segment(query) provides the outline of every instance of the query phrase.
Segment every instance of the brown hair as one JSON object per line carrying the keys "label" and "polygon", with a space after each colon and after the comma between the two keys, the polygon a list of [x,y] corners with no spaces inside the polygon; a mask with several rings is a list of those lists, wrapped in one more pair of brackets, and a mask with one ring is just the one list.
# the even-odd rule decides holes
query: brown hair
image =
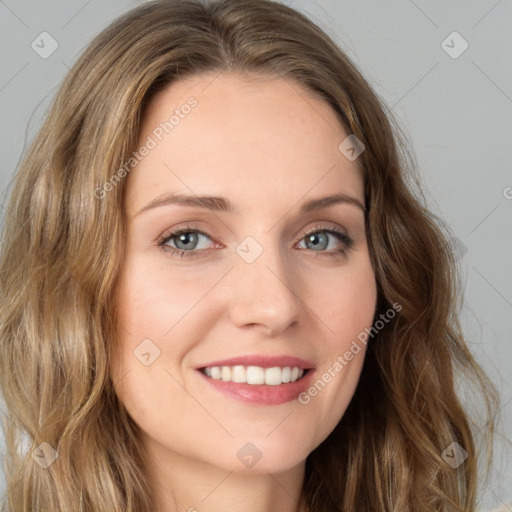
{"label": "brown hair", "polygon": [[[310,511],[473,511],[476,502],[478,450],[473,425],[456,392],[457,375],[468,377],[480,391],[488,421],[482,439],[492,435],[497,392],[467,350],[458,321],[459,296],[455,264],[441,221],[428,211],[414,184],[418,185],[391,116],[351,61],[322,30],[301,14],[284,5],[264,0],[225,0],[206,2],[191,0],[152,1],[127,13],[97,36],[68,74],[40,131],[16,174],[5,220],[0,268],[0,386],[9,413],[4,423],[8,452],[5,465],[9,484],[6,500],[12,512],[44,510],[153,512],[154,505],[146,477],[138,427],[118,401],[109,378],[111,350],[116,334],[114,295],[124,247],[124,179],[99,199],[97,192],[133,154],[145,106],[155,93],[178,77],[214,70],[286,77],[306,87],[331,105],[349,134],[355,134],[367,148],[359,158],[364,172],[368,245],[378,287],[377,317],[397,301],[402,307],[400,314],[370,341],[357,391],[337,428],[307,457],[303,496]],[[453,442],[458,442],[469,456],[457,469],[445,463],[441,453]],[[54,449],[59,458],[43,470],[30,455],[38,446],[50,460]],[[28,440],[29,449],[21,450],[23,439]]]}

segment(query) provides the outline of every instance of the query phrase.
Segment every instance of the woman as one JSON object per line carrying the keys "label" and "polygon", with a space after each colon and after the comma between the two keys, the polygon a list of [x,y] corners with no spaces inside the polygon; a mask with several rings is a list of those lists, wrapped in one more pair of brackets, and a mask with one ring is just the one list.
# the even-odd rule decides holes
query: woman
{"label": "woman", "polygon": [[[7,425],[9,510],[115,511],[364,511],[475,510],[478,450],[472,423],[454,389],[460,371],[472,378],[481,394],[488,420],[485,435],[492,436],[497,393],[467,349],[457,321],[457,292],[453,259],[439,222],[411,190],[407,164],[383,107],[357,69],[321,30],[292,8],[263,0],[200,1],[153,1],[121,17],[94,40],[65,80],[42,129],[17,174],[6,217],[1,260],[1,388],[11,419]],[[31,447],[23,454],[17,447],[24,432]]]}

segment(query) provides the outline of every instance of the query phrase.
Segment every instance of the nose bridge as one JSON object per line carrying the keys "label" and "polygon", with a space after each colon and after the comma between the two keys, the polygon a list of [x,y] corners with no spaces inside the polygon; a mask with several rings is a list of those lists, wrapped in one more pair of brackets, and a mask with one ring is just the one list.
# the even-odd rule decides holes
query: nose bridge
{"label": "nose bridge", "polygon": [[261,324],[275,334],[283,330],[297,320],[300,309],[300,301],[295,292],[292,285],[295,279],[283,258],[279,244],[267,232],[266,236],[258,236],[259,240],[252,236],[247,237],[235,248],[234,269],[231,273],[230,310],[232,321],[238,326],[249,324]]}

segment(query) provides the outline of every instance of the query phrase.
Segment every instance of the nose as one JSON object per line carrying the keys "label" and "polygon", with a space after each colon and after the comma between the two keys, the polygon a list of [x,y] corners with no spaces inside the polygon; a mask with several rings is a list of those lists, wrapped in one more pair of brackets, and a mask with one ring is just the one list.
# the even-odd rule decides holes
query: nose
{"label": "nose", "polygon": [[229,307],[231,320],[238,327],[244,327],[249,326],[262,329],[267,337],[273,337],[278,335],[290,326],[297,322],[304,305],[301,299],[290,284],[297,284],[297,280],[292,274],[293,270],[283,262],[279,249],[271,250],[267,248],[252,264],[235,254],[235,267],[230,273],[229,282],[230,292]]}

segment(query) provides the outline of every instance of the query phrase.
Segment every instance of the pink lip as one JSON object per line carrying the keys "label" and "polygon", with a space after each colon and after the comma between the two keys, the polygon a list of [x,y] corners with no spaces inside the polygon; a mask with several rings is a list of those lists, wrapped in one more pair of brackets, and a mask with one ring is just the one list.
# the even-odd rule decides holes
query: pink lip
{"label": "pink lip", "polygon": [[245,366],[256,366],[264,368],[279,367],[298,367],[305,370],[314,368],[314,364],[310,361],[305,360],[294,356],[284,356],[248,355],[250,356],[243,356],[211,362],[196,367],[196,369],[218,366],[234,366],[238,365]]}
{"label": "pink lip", "polygon": [[198,370],[198,374],[210,384],[216,390],[231,397],[247,403],[267,405],[279,405],[296,399],[302,393],[306,391],[310,386],[315,373],[315,370],[308,370],[302,378],[294,382],[286,383],[274,386],[266,385],[254,385],[243,383],[226,382],[209,377]]}

